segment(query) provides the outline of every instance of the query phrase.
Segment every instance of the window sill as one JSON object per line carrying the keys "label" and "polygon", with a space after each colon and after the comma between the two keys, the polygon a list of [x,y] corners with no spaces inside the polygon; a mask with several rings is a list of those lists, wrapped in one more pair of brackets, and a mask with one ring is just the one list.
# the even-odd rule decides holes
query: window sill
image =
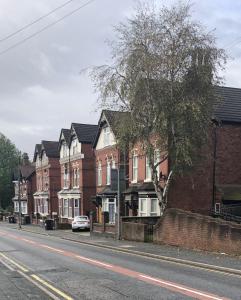
{"label": "window sill", "polygon": [[137,183],[139,181],[135,180],[133,180],[132,179],[131,184]]}
{"label": "window sill", "polygon": [[144,180],[145,184],[147,182],[152,182],[152,180],[150,179],[146,179]]}

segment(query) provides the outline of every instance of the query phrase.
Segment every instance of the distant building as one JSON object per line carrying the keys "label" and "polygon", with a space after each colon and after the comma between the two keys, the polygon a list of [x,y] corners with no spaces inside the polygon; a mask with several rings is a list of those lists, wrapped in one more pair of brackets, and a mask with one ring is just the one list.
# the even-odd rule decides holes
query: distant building
{"label": "distant building", "polygon": [[36,186],[37,190],[34,194],[34,211],[36,219],[40,218],[42,219],[48,217],[52,218],[58,215],[58,200],[57,193],[59,190],[61,185],[60,180],[61,180],[60,171],[59,157],[58,142],[52,141],[42,141],[41,144],[37,144],[35,148],[34,156],[34,160],[36,168]]}
{"label": "distant building", "polygon": [[[34,210],[34,201],[33,194],[35,193],[36,189],[36,178],[35,165],[29,161],[28,153],[24,153],[22,157],[22,164],[19,169],[14,172],[14,176],[13,181],[14,185],[15,195],[13,199],[14,209],[14,213],[18,219],[19,207],[19,197],[20,195],[21,206],[21,210],[22,216],[29,216],[31,221]],[[19,185],[20,187],[20,193],[19,190]]]}

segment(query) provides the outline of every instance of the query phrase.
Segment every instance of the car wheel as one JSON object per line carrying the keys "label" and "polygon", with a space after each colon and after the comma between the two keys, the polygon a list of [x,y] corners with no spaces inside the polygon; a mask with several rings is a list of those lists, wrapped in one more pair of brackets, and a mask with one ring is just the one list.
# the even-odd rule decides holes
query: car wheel
{"label": "car wheel", "polygon": [[73,229],[72,228],[72,232],[75,232],[77,230]]}

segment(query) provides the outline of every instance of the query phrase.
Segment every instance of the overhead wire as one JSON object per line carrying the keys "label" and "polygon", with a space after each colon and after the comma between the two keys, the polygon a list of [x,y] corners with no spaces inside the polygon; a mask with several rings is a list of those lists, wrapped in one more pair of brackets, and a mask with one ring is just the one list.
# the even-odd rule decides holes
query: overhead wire
{"label": "overhead wire", "polygon": [[70,0],[66,2],[50,11],[46,14],[43,15],[31,22],[18,29],[10,34],[6,35],[5,37],[0,39],[0,43],[5,41],[16,35],[21,32],[30,27],[46,18],[57,11],[66,6],[76,0]]}
{"label": "overhead wire", "polygon": [[62,17],[51,23],[39,30],[25,38],[16,43],[11,46],[0,52],[0,56],[6,53],[24,43],[30,39],[47,30],[58,23],[77,12],[81,9],[85,7],[95,1],[96,0],[90,0],[88,1],[82,5],[78,7],[70,12],[66,14]]}

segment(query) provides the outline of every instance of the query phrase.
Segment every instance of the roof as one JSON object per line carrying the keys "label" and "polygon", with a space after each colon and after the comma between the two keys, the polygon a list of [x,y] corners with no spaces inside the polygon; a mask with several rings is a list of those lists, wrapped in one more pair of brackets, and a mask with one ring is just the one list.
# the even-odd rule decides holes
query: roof
{"label": "roof", "polygon": [[62,141],[61,138],[63,134],[64,139],[67,144],[68,145],[69,145],[71,137],[71,131],[70,129],[66,129],[62,128],[61,131],[59,139],[59,141],[58,148],[60,152],[60,150],[62,143]]}
{"label": "roof", "polygon": [[28,165],[24,165],[20,167],[21,174],[23,179],[28,179],[35,171],[35,166],[32,164]]}
{"label": "roof", "polygon": [[[125,116],[130,113],[128,112],[117,111],[109,110],[102,110],[101,116],[98,123],[98,131],[94,141],[93,140],[93,145],[94,149],[96,145],[97,144],[101,129],[106,122],[107,122],[115,136],[117,134],[116,130],[117,126],[116,125],[122,120],[124,116]],[[104,120],[103,121],[103,116],[106,119]]]}
{"label": "roof", "polygon": [[41,152],[41,146],[42,148],[41,144],[37,144],[35,145],[34,156],[33,160],[35,163],[37,155],[37,154]]}
{"label": "roof", "polygon": [[75,132],[80,143],[83,143],[92,144],[95,137],[97,133],[98,129],[98,125],[84,124],[76,123],[72,123],[71,127],[73,128]]}
{"label": "roof", "polygon": [[69,129],[62,129],[61,132],[62,133],[67,144],[69,144],[71,135],[71,130]]}
{"label": "roof", "polygon": [[241,122],[241,89],[237,88],[225,87],[215,87],[217,95],[222,98],[220,99],[220,104],[216,106],[214,113],[214,116],[221,121],[228,122]]}
{"label": "roof", "polygon": [[47,157],[52,158],[59,158],[59,152],[58,145],[60,144],[56,141],[42,141],[42,147],[41,151],[45,151]]}

